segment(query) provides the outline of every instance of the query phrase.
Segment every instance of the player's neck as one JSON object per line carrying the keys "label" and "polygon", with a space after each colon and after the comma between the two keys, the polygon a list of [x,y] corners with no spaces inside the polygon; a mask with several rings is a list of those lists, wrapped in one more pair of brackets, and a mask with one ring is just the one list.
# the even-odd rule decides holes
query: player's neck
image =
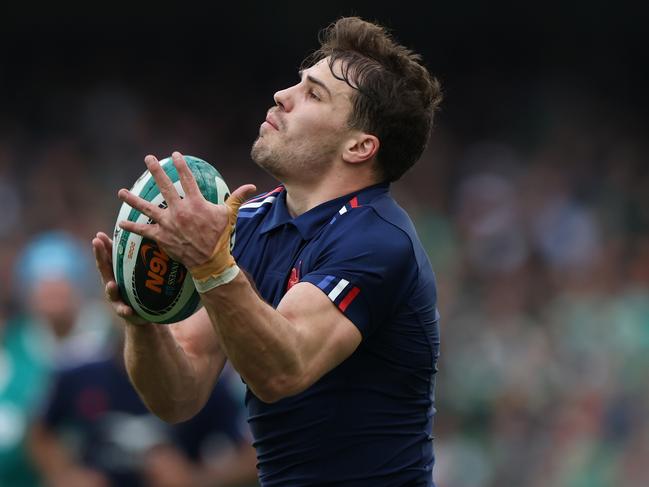
{"label": "player's neck", "polygon": [[328,177],[322,179],[315,184],[311,185],[285,183],[287,194],[286,202],[289,213],[292,217],[296,217],[323,203],[354,192],[375,184],[378,182],[371,176],[361,178],[355,177],[346,177],[341,174],[333,174]]}

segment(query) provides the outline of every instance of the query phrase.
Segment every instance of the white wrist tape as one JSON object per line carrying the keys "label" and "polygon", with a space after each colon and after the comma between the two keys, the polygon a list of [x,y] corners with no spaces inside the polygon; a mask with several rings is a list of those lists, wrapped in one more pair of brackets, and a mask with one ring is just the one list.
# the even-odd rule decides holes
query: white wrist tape
{"label": "white wrist tape", "polygon": [[230,282],[237,276],[240,270],[238,266],[235,265],[230,267],[217,276],[212,276],[204,280],[198,280],[193,278],[194,285],[199,293],[205,293],[215,288]]}

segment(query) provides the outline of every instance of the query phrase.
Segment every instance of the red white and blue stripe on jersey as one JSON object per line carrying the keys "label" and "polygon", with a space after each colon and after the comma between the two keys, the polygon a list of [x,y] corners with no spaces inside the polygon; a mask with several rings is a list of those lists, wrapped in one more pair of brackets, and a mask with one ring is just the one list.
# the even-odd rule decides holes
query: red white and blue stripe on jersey
{"label": "red white and blue stripe on jersey", "polygon": [[317,285],[343,313],[354,300],[360,292],[359,287],[351,286],[349,281],[330,275],[326,275]]}
{"label": "red white and blue stripe on jersey", "polygon": [[246,202],[240,207],[238,215],[239,218],[250,218],[254,216],[260,216],[265,213],[267,213],[270,208],[275,201],[280,192],[284,189],[283,186],[279,186],[271,191],[256,197]]}
{"label": "red white and blue stripe on jersey", "polygon": [[352,209],[360,206],[358,202],[358,200],[356,196],[355,195],[352,199],[339,210],[337,215],[335,215],[329,223],[329,224],[333,224],[337,219],[339,217],[343,215]]}

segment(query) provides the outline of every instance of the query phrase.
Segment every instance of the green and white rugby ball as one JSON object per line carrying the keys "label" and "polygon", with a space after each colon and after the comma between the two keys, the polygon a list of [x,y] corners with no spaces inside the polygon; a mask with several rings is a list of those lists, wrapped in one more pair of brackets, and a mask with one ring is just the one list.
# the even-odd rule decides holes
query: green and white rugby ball
{"label": "green and white rugby ball", "polygon": [[[141,223],[152,223],[151,219],[123,202],[119,212],[113,235],[113,270],[120,294],[125,303],[132,307],[137,315],[153,323],[175,323],[192,315],[200,306],[200,297],[185,266],[171,258],[154,241],[124,230],[119,227],[119,222],[125,220]],[[206,161],[190,156],[184,157],[204,197],[215,204],[223,204],[230,194],[228,187],[218,171]],[[148,169],[137,180],[130,191],[134,194],[162,208],[167,208],[162,194]],[[184,198],[184,192],[171,157],[159,161],[162,167],[173,183],[180,196]],[[235,237],[234,232],[230,240],[233,247]]]}

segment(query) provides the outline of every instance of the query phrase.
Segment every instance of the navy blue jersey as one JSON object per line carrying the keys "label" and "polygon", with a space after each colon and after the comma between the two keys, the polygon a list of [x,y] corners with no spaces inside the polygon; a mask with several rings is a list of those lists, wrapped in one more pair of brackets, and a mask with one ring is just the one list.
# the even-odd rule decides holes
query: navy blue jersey
{"label": "navy blue jersey", "polygon": [[247,202],[240,208],[234,254],[239,266],[251,275],[262,297],[275,308],[289,288],[297,282],[309,282],[321,289],[362,334],[362,342],[351,356],[302,393],[267,405],[248,390],[246,401],[259,463],[260,479],[264,486],[432,486],[432,419],[434,412],[434,378],[439,347],[438,313],[436,307],[436,290],[433,272],[410,219],[390,196],[388,184],[379,184],[322,204],[295,218],[290,217],[286,205],[286,192],[283,186]]}
{"label": "navy blue jersey", "polygon": [[186,422],[171,426],[152,415],[144,405],[129,381],[125,368],[116,357],[63,370],[57,379],[42,419],[47,426],[55,431],[82,464],[104,473],[110,480],[112,485],[123,487],[138,487],[144,484],[140,470],[147,451],[158,444],[173,444],[193,460],[200,461],[201,448],[207,448],[215,439],[222,442],[226,439],[236,445],[245,439],[238,418],[241,407],[228,389],[227,380],[220,380],[206,405],[197,416]]}

